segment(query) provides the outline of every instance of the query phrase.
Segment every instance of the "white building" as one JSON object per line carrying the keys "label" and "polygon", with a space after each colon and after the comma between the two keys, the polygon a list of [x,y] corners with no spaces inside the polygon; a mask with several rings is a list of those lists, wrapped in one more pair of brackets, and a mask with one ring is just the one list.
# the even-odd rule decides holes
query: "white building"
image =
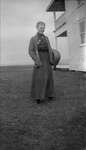
{"label": "white building", "polygon": [[[52,0],[47,9],[47,11],[53,12],[54,16],[55,26],[55,30],[56,46],[57,48],[60,52],[62,56],[62,58],[60,64],[61,65],[68,67],[71,71],[72,70],[86,71],[86,0]],[[61,16],[58,18],[57,19],[57,14],[60,12],[62,12]]]}

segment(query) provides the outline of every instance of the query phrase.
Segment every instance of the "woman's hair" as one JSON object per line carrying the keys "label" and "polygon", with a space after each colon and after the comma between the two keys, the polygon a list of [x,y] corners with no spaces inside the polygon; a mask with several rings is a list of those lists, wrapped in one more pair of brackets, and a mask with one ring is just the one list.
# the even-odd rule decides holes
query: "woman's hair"
{"label": "woman's hair", "polygon": [[36,27],[37,29],[39,25],[42,24],[45,26],[45,22],[41,21],[40,21],[38,22],[37,22]]}

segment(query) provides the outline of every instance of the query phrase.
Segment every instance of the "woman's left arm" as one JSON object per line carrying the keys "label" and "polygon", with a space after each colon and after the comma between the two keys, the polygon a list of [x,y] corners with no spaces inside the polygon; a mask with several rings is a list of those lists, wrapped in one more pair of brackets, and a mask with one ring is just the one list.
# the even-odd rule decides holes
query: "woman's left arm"
{"label": "woman's left arm", "polygon": [[52,48],[48,37],[46,35],[46,37],[48,44],[49,49],[52,51]]}
{"label": "woman's left arm", "polygon": [[53,64],[53,52],[52,48],[50,44],[49,38],[47,36],[46,38],[48,43],[48,47],[50,56],[50,63]]}

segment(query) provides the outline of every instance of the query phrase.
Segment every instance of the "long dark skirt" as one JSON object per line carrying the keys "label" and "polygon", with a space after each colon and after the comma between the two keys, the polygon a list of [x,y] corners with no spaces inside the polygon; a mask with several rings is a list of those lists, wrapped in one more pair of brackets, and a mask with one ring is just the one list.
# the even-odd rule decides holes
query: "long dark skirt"
{"label": "long dark skirt", "polygon": [[32,80],[31,93],[31,97],[34,99],[38,99],[43,100],[47,97],[53,97],[55,96],[54,89],[53,74],[52,68],[49,62],[49,53],[47,52],[39,52],[40,59],[42,63],[42,66],[38,68],[36,68],[34,67],[32,76]]}

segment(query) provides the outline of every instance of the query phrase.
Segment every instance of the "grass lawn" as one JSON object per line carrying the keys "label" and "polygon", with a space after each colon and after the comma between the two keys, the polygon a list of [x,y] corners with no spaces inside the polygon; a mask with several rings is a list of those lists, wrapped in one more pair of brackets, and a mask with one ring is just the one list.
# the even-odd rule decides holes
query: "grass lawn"
{"label": "grass lawn", "polygon": [[56,100],[43,102],[45,103],[38,104],[30,99],[30,89],[31,83],[32,71],[31,67],[27,66],[19,66],[15,67],[1,67],[0,70],[0,150],[86,150],[86,94],[86,73],[81,72],[77,72],[62,70],[57,69],[54,73],[54,78],[56,94]]}

